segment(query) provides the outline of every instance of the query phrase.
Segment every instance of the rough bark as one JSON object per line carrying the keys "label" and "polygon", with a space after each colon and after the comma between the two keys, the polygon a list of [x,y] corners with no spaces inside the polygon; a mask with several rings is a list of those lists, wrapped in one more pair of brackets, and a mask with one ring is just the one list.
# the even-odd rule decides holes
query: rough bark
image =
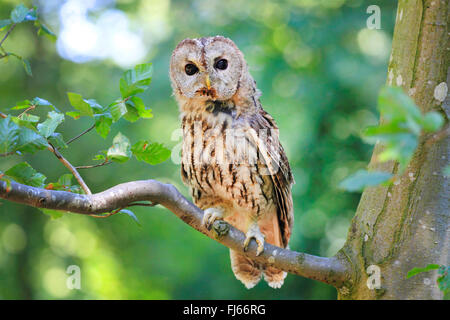
{"label": "rough bark", "polygon": [[[364,192],[349,231],[347,242],[341,252],[345,254],[353,264],[353,276],[348,286],[339,290],[339,299],[441,299],[442,295],[436,284],[436,272],[423,273],[406,280],[407,272],[414,267],[423,267],[431,263],[449,265],[449,217],[450,213],[449,182],[443,172],[450,156],[450,142],[448,133],[449,97],[443,102],[437,99],[434,91],[448,87],[449,51],[447,27],[449,0],[399,0],[391,57],[388,69],[388,84],[402,86],[415,101],[423,113],[433,110],[443,113],[446,122],[447,130],[442,139],[435,139],[431,136],[423,136],[412,160],[405,173],[392,186],[369,188]],[[383,147],[376,145],[369,167],[378,170],[396,173],[397,169],[396,163],[377,163],[377,157]],[[371,265],[379,266],[381,273],[381,287],[377,289],[369,289],[367,283],[369,276],[366,269]]]}

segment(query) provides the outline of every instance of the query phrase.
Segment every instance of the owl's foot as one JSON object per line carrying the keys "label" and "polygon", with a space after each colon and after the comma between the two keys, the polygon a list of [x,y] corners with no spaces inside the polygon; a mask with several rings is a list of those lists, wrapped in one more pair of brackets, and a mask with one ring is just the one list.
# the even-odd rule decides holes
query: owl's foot
{"label": "owl's foot", "polygon": [[261,232],[257,224],[258,223],[252,223],[246,234],[246,238],[244,242],[244,251],[247,251],[249,243],[250,243],[251,239],[255,239],[257,243],[257,247],[256,256],[258,256],[262,253],[264,249],[265,237]]}
{"label": "owl's foot", "polygon": [[208,208],[204,210],[204,214],[202,220],[202,225],[208,229],[209,230],[210,230],[214,221],[223,219],[223,211],[225,211],[221,208],[216,208],[218,207],[214,208]]}

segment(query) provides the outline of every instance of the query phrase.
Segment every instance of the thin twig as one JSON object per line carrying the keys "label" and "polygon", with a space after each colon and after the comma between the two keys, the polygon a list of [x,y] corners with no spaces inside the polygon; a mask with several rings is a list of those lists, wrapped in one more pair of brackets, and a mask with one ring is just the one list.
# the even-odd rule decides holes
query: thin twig
{"label": "thin twig", "polygon": [[77,166],[74,168],[79,169],[89,169],[98,167],[111,164],[112,162],[113,161],[106,160],[102,163],[94,165],[81,166]]}
{"label": "thin twig", "polygon": [[81,133],[68,141],[68,142],[65,143],[68,144],[69,144],[82,136],[90,131],[95,128],[95,124],[93,125],[86,130]]}
{"label": "thin twig", "polygon": [[88,215],[95,218],[107,218],[118,213],[123,209],[125,208],[120,207],[122,208],[119,208],[109,213],[104,215],[90,214]]}
{"label": "thin twig", "polygon": [[34,105],[32,105],[26,109],[20,114],[18,115],[18,119],[19,118],[25,114],[30,110],[36,109],[35,108],[36,106]]}
{"label": "thin twig", "polygon": [[0,42],[0,47],[1,47],[3,43],[15,27],[16,25],[16,23],[12,24],[11,26],[3,38]]}
{"label": "thin twig", "polygon": [[55,147],[50,143],[49,142],[49,146],[46,148],[49,150],[57,157],[60,162],[62,162],[65,167],[69,169],[76,179],[86,194],[90,195],[92,194],[90,190],[74,166],[71,165],[69,161],[67,161]]}
{"label": "thin twig", "polygon": [[0,113],[0,117],[3,118],[7,118],[7,115],[1,112]]}

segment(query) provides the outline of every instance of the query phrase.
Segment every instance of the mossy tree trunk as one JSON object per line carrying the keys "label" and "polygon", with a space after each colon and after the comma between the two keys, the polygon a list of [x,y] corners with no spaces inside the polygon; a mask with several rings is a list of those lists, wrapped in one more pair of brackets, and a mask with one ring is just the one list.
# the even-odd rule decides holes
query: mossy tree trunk
{"label": "mossy tree trunk", "polygon": [[[449,265],[449,238],[450,194],[449,179],[444,176],[444,168],[449,164],[450,152],[450,141],[448,133],[449,100],[447,96],[450,47],[448,41],[449,0],[399,0],[391,56],[388,69],[387,81],[389,85],[401,86],[415,101],[423,112],[434,110],[444,114],[446,131],[436,134],[423,136],[416,152],[405,173],[389,187],[376,187],[365,190],[350,228],[347,241],[340,254],[345,254],[354,267],[354,273],[351,280],[339,292],[339,299],[442,299],[442,294],[436,285],[437,271],[428,272],[406,279],[407,272],[414,267],[423,267],[429,264]],[[396,173],[397,163],[378,163],[377,156],[383,148],[377,144],[369,165],[370,169]],[[381,288],[371,290],[367,284],[370,276],[367,272],[367,268],[372,265],[378,266],[380,271]]]}

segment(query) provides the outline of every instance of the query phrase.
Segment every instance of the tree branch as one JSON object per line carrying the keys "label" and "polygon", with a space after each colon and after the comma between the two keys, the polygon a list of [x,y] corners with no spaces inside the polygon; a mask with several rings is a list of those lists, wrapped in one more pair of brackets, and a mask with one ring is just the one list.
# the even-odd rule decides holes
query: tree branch
{"label": "tree branch", "polygon": [[50,143],[49,142],[47,149],[52,152],[65,167],[69,169],[69,170],[74,176],[86,194],[90,195],[92,194],[89,188],[86,184],[81,176],[78,172],[76,168],[66,159],[62,156],[60,152]]}
{"label": "tree branch", "polygon": [[203,215],[203,211],[189,201],[172,185],[163,183],[153,180],[141,180],[120,184],[97,194],[87,195],[37,188],[13,182],[9,185],[4,181],[0,181],[0,198],[11,201],[35,207],[67,211],[75,213],[90,215],[112,212],[118,209],[127,207],[141,201],[147,201],[160,204],[168,209],[190,226],[209,237],[234,250],[245,253],[249,257],[266,265],[271,265],[275,267],[294,274],[326,283],[339,288],[344,286],[351,276],[351,270],[345,257],[338,255],[328,258],[316,256],[284,249],[265,243],[264,250],[260,256],[256,256],[256,242],[251,240],[248,251],[244,252],[244,246],[245,234],[223,221],[215,221],[211,230],[207,230],[201,223]]}

